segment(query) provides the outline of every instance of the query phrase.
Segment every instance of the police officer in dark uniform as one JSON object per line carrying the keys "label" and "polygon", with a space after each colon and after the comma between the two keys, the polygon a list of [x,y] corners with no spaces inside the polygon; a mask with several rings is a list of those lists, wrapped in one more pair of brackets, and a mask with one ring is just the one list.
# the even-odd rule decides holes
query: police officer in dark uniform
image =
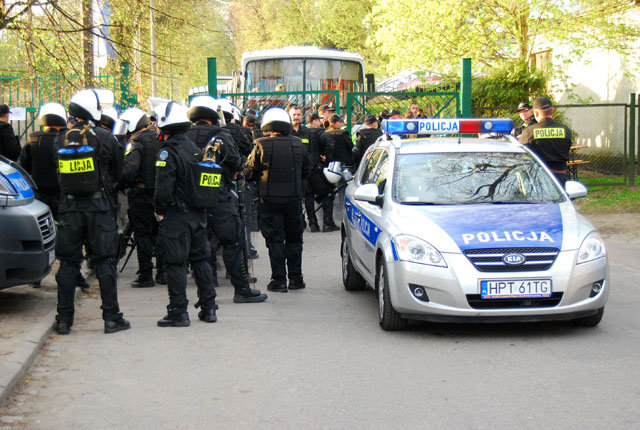
{"label": "police officer in dark uniform", "polygon": [[[123,173],[123,181],[128,190],[127,194],[129,207],[128,212],[128,218],[133,232],[137,250],[138,266],[138,276],[130,285],[135,288],[154,287],[152,258],[157,240],[158,228],[158,223],[154,215],[155,169],[156,158],[161,146],[156,132],[148,129],[149,119],[145,112],[138,108],[130,108],[121,114],[121,119],[127,123],[127,135],[129,139],[125,153],[125,157]],[[156,255],[156,263],[158,278],[162,277],[162,267]]]}
{"label": "police officer in dark uniform", "polygon": [[545,97],[534,99],[533,108],[534,114],[537,124],[526,127],[520,136],[519,140],[541,157],[564,187],[566,180],[566,164],[569,159],[570,148],[572,141],[572,134],[570,129],[566,126],[553,120],[553,116],[555,109],[549,99]]}
{"label": "police officer in dark uniform", "polygon": [[[240,241],[242,224],[237,208],[237,198],[232,194],[234,177],[242,168],[242,159],[231,137],[227,131],[218,125],[217,101],[209,96],[197,96],[192,99],[187,115],[194,124],[185,135],[203,151],[212,142],[216,151],[216,161],[223,169],[217,205],[210,213],[208,219],[208,227],[213,232],[212,240],[223,245],[223,259],[232,283],[235,289],[234,302],[239,303],[253,303],[265,301],[267,296],[249,287],[247,266],[243,254],[243,245]],[[214,285],[218,286],[215,258],[215,243],[211,255],[211,265]]]}
{"label": "police officer in dark uniform", "polygon": [[365,127],[357,131],[356,136],[356,144],[352,150],[354,168],[357,168],[364,154],[367,150],[382,134],[382,132],[379,128],[377,118],[373,115],[368,115],[364,120]]}
{"label": "police officer in dark uniform", "polygon": [[268,290],[278,292],[287,292],[287,276],[290,290],[305,288],[302,271],[302,256],[304,221],[302,210],[302,181],[309,175],[310,165],[299,138],[291,136],[291,118],[282,108],[271,108],[265,112],[262,123],[262,130],[271,135],[256,140],[254,149],[248,159],[245,168],[248,181],[259,181],[258,187],[260,200],[258,212],[260,228],[268,247],[272,274]]}
{"label": "police officer in dark uniform", "polygon": [[[297,105],[294,104],[289,106],[288,112],[291,118],[292,124],[292,130],[291,135],[301,139],[305,152],[309,158],[312,166],[311,158],[317,158],[316,151],[313,147],[317,146],[316,138],[316,134],[312,135],[311,130],[302,125],[302,109]],[[319,228],[317,218],[315,212],[315,205],[313,188],[309,182],[309,176],[303,182],[303,199],[309,227],[311,232],[318,232]]]}
{"label": "police officer in dark uniform", "polygon": [[197,287],[199,300],[195,308],[202,307],[198,314],[199,319],[210,323],[217,322],[214,284],[212,271],[208,262],[211,250],[207,236],[207,226],[206,209],[198,205],[209,197],[209,181],[198,182],[200,177],[212,177],[216,175],[195,171],[198,162],[202,159],[200,149],[185,135],[191,126],[185,107],[173,102],[159,105],[156,110],[157,124],[163,143],[156,162],[156,184],[154,200],[156,214],[160,224],[159,239],[163,247],[165,268],[168,280],[169,303],[167,315],[156,323],[161,327],[185,327],[191,325],[187,310],[188,302],[186,291],[187,279],[187,263],[191,263]]}
{"label": "police officer in dark uniform", "polygon": [[240,153],[246,158],[251,152],[253,145],[250,139],[248,139],[246,134],[241,130],[241,124],[235,123],[234,112],[234,107],[227,99],[219,99],[218,103],[223,113],[225,124],[223,128],[228,131]]}
{"label": "police officer in dark uniform", "polygon": [[531,106],[526,102],[521,102],[518,106],[517,110],[522,121],[518,126],[513,129],[512,134],[514,136],[517,138],[521,135],[525,128],[537,123]]}
{"label": "police officer in dark uniform", "polygon": [[69,113],[79,119],[72,129],[56,137],[56,144],[58,148],[59,181],[62,194],[59,210],[59,223],[56,242],[56,257],[61,261],[56,277],[58,288],[58,303],[55,329],[58,334],[68,334],[74,318],[74,295],[77,277],[82,259],[82,245],[86,242],[92,253],[101,293],[105,334],[130,329],[130,323],[122,317],[117,298],[117,279],[116,260],[118,252],[118,232],[111,197],[121,173],[117,159],[117,142],[114,136],[105,130],[102,136],[98,135],[98,129],[93,130],[91,120],[100,121],[100,106],[98,96],[94,90],[82,90],[72,97],[69,106]]}
{"label": "police officer in dark uniform", "polygon": [[58,220],[58,208],[60,200],[60,187],[58,181],[58,167],[55,161],[57,148],[54,143],[58,134],[66,132],[67,121],[65,108],[59,103],[47,103],[40,108],[39,121],[44,131],[36,131],[30,134],[27,143],[22,149],[19,160],[20,165],[31,175],[37,186],[36,198],[50,206],[54,219]]}
{"label": "police officer in dark uniform", "polygon": [[[342,128],[344,124],[343,118],[336,114],[332,114],[329,120],[329,127],[325,130],[326,142],[326,164],[335,161],[340,161],[344,167],[348,167],[352,166],[352,153],[353,145],[347,130]],[[333,208],[334,196],[330,195],[322,201],[323,213],[323,232],[330,232],[339,230],[339,228],[335,223],[333,217]]]}

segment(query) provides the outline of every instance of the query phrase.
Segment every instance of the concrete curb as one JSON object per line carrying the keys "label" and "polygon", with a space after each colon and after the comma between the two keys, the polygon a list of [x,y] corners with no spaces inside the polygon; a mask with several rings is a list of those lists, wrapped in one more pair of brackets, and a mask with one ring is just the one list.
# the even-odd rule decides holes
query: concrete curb
{"label": "concrete curb", "polygon": [[4,404],[11,395],[13,390],[25,375],[51,333],[54,326],[57,311],[55,307],[48,313],[28,332],[24,338],[12,353],[7,356],[0,365],[0,406]]}

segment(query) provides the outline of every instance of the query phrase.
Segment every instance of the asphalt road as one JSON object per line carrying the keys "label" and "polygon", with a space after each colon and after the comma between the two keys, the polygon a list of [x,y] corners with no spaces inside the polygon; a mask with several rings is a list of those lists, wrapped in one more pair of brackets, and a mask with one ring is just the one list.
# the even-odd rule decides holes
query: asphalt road
{"label": "asphalt road", "polygon": [[[133,329],[111,335],[103,334],[97,295],[80,300],[76,322],[70,336],[53,336],[34,365],[29,376],[2,410],[0,428],[59,429],[341,428],[572,429],[601,428],[640,429],[640,316],[640,291],[638,287],[640,240],[619,235],[608,237],[613,287],[602,324],[595,328],[580,328],[564,323],[485,325],[467,325],[415,323],[405,332],[384,332],[378,327],[376,297],[372,291],[346,292],[340,282],[339,233],[305,233],[304,269],[307,289],[283,294],[271,293],[266,304],[232,304],[232,289],[226,281],[219,290],[219,321],[213,325],[198,321],[196,310],[191,309],[192,325],[188,328],[158,328],[155,321],[164,315],[167,298],[165,287],[137,290],[127,287],[135,272],[135,261],[121,279],[120,304]],[[268,260],[262,239],[254,235],[261,257],[254,261],[260,287],[268,282]],[[189,297],[195,303],[195,286],[190,279]]]}

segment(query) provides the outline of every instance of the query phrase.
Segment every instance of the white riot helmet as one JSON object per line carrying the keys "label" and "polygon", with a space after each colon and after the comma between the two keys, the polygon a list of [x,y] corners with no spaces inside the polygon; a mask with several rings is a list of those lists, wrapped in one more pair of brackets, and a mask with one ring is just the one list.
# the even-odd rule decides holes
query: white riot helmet
{"label": "white riot helmet", "polygon": [[157,122],[156,124],[159,129],[164,132],[175,133],[185,132],[190,128],[191,124],[187,115],[187,108],[174,101],[170,101],[170,102],[162,104],[156,107],[155,111],[157,118]]}
{"label": "white riot helmet", "polygon": [[233,116],[234,120],[238,123],[241,123],[242,119],[242,114],[240,110],[240,109],[233,105],[232,106]]}
{"label": "white riot helmet", "polygon": [[225,122],[228,123],[234,118],[233,110],[233,106],[227,99],[223,98],[217,100],[219,106],[222,110],[224,115]]}
{"label": "white riot helmet", "polygon": [[216,99],[208,95],[201,95],[193,98],[190,103],[190,106],[187,112],[188,117],[191,122],[196,122],[205,119],[210,120],[217,124],[219,119],[217,111],[219,103]]}
{"label": "white riot helmet", "polygon": [[328,167],[325,167],[323,170],[324,175],[328,182],[332,184],[337,184],[342,177],[342,163],[338,161],[334,161],[329,163]]}
{"label": "white riot helmet", "polygon": [[38,118],[42,126],[67,126],[67,117],[65,109],[61,104],[57,103],[48,103],[43,105],[40,110]]}
{"label": "white riot helmet", "polygon": [[68,108],[69,114],[77,118],[87,120],[100,121],[101,117],[101,108],[99,98],[96,90],[86,89],[78,92],[72,96]]}
{"label": "white riot helmet", "polygon": [[274,107],[265,111],[265,112],[262,118],[261,129],[268,132],[279,132],[286,135],[290,134],[292,130],[291,119],[288,113],[283,109],[278,107]]}
{"label": "white riot helmet", "polygon": [[115,108],[111,107],[103,107],[101,116],[100,123],[109,129],[112,130],[116,120],[118,119],[118,114]]}
{"label": "white riot helmet", "polygon": [[145,112],[138,108],[133,107],[133,108],[126,109],[119,118],[127,123],[126,133],[133,133],[149,125],[149,118]]}

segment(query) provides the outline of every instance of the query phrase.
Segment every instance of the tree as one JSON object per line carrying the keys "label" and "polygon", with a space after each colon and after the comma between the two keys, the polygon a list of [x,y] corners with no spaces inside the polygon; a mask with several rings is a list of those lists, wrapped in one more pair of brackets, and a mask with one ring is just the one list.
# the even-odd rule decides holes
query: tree
{"label": "tree", "polygon": [[635,6],[628,0],[387,0],[379,0],[372,10],[376,26],[372,42],[389,60],[385,68],[390,73],[407,68],[417,68],[426,70],[450,71],[458,67],[459,58],[470,57],[474,62],[474,70],[489,70],[498,64],[511,63],[529,64],[534,50],[542,50],[560,41],[571,45],[577,56],[587,48],[602,47],[611,48],[623,53],[631,53],[630,48],[640,34],[639,28],[621,20],[622,14]]}
{"label": "tree", "polygon": [[274,49],[289,45],[311,45],[323,48],[338,48],[366,54],[367,49],[368,19],[373,7],[374,0],[345,0],[338,3],[331,0],[234,0],[230,3],[229,12],[230,17],[229,24],[234,40],[238,63],[243,52],[258,49]]}

